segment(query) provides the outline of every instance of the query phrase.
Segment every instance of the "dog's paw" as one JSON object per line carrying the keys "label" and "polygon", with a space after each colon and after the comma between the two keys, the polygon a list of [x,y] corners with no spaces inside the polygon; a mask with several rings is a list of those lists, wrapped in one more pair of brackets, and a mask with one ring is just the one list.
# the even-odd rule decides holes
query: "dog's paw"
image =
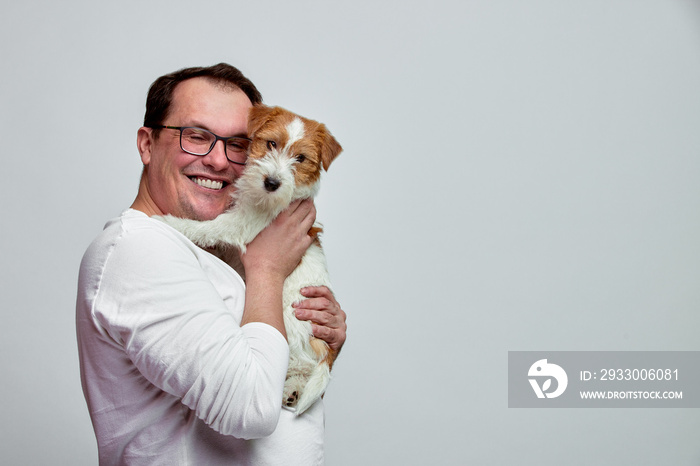
{"label": "dog's paw", "polygon": [[287,378],[285,382],[283,394],[283,405],[287,407],[295,407],[301,395],[302,390],[304,385],[304,380],[297,376],[292,376]]}
{"label": "dog's paw", "polygon": [[288,407],[294,407],[297,403],[299,398],[299,394],[297,391],[293,391],[285,400],[284,398],[284,405]]}

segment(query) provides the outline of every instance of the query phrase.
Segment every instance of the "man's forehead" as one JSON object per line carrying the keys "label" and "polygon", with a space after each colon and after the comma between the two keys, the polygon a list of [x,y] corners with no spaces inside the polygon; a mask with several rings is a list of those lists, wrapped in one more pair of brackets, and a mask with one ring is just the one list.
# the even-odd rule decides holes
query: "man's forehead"
{"label": "man's forehead", "polygon": [[177,84],[173,91],[171,106],[182,106],[190,104],[197,105],[202,99],[210,96],[214,98],[222,94],[228,95],[232,94],[239,95],[240,98],[245,97],[245,101],[252,107],[252,104],[245,93],[238,87],[225,81],[209,79],[204,77],[197,77],[188,79]]}
{"label": "man's forehead", "polygon": [[[199,77],[186,80],[178,84],[174,89],[168,118],[178,119],[177,125],[185,125],[200,126],[210,129],[205,124],[211,119],[239,120],[244,119],[247,123],[247,114],[252,105],[246,94],[239,88],[232,85],[224,86],[219,82]],[[197,121],[201,125],[194,125]]]}

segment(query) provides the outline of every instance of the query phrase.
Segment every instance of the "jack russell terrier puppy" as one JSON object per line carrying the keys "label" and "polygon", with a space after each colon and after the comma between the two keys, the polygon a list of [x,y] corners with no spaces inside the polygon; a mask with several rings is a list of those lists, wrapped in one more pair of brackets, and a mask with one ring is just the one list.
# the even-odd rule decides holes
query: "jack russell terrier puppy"
{"label": "jack russell terrier puppy", "polygon": [[[181,232],[200,247],[222,249],[229,259],[238,254],[230,254],[231,247],[243,252],[251,241],[294,200],[314,197],[319,190],[322,167],[325,171],[343,149],[323,124],[304,118],[282,108],[259,105],[251,108],[247,130],[250,142],[246,167],[235,183],[232,207],[211,221],[197,221],[169,216],[157,217]],[[330,380],[330,370],[337,354],[322,340],[313,337],[310,323],[296,319],[292,304],[304,298],[299,291],[306,286],[330,286],[325,256],[317,236],[323,229],[316,223],[309,233],[315,239],[296,268],[283,283],[283,314],[290,352],[290,357],[282,405],[300,415],[322,396]],[[239,262],[235,268],[245,277]]]}

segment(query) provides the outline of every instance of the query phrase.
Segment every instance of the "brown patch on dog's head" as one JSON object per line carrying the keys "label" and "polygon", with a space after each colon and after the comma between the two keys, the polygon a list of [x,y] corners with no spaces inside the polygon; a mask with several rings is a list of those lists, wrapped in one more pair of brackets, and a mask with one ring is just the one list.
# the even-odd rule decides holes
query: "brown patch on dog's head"
{"label": "brown patch on dog's head", "polygon": [[294,172],[295,182],[298,185],[312,185],[320,179],[321,171],[321,157],[320,152],[314,143],[312,138],[306,136],[300,140],[295,142],[291,147],[291,157],[297,159]]}
{"label": "brown patch on dog's head", "polygon": [[328,130],[324,124],[302,117],[298,117],[304,123],[304,137],[291,145],[292,157],[298,157],[302,156],[303,160],[296,165],[295,179],[297,184],[304,184],[309,185],[316,182],[320,177],[321,168],[327,170],[331,163],[339,154],[342,150],[341,146]]}
{"label": "brown patch on dog's head", "polygon": [[263,125],[276,117],[278,117],[283,109],[279,107],[271,107],[260,104],[252,107],[249,111],[247,131],[249,138],[254,138],[256,133],[261,129]]}
{"label": "brown patch on dog's head", "polygon": [[263,105],[256,105],[250,109],[249,114],[247,131],[248,137],[252,140],[248,152],[248,158],[263,158],[268,151],[268,144],[271,142],[280,147],[287,143],[285,127],[292,119],[294,115],[287,111],[279,107],[271,107]]}

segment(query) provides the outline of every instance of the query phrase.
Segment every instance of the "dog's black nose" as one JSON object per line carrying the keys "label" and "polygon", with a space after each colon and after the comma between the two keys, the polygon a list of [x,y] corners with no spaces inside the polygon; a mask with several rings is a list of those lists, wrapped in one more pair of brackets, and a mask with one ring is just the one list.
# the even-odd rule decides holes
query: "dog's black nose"
{"label": "dog's black nose", "polygon": [[278,189],[280,185],[279,181],[273,178],[266,178],[264,182],[265,189],[269,192],[273,192]]}

